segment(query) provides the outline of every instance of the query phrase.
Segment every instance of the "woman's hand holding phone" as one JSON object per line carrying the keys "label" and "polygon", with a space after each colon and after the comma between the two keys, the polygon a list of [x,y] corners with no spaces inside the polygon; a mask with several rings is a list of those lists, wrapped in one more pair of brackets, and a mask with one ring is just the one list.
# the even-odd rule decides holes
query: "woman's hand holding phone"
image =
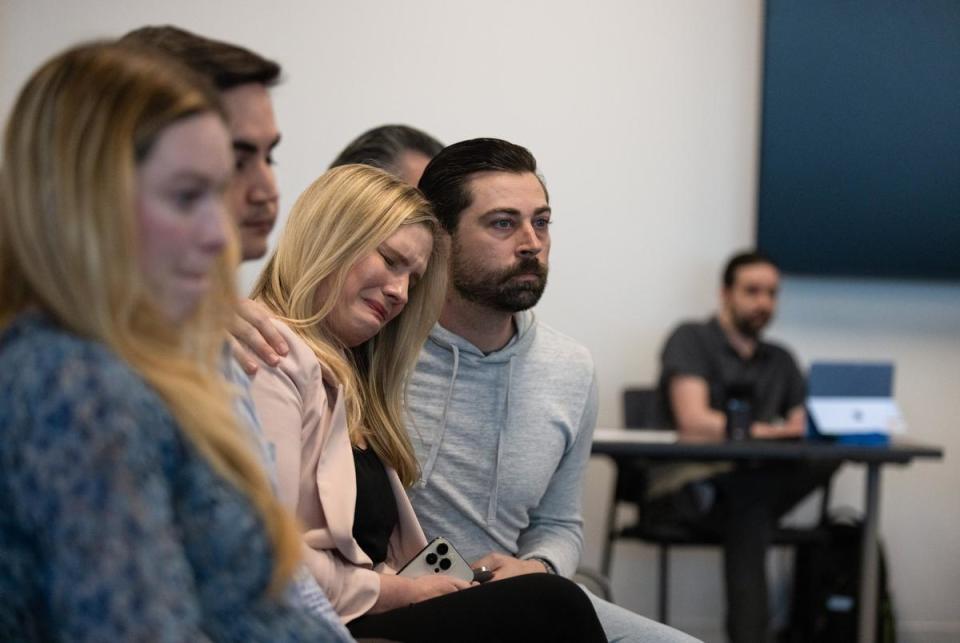
{"label": "woman's hand holding phone", "polygon": [[452,576],[440,574],[422,576],[415,578],[410,578],[389,574],[380,574],[380,593],[377,601],[369,613],[378,613],[405,606],[468,588],[474,584]]}
{"label": "woman's hand holding phone", "polygon": [[430,576],[422,576],[411,580],[413,585],[412,598],[409,602],[413,603],[422,601],[456,591],[469,588],[473,583],[448,575],[437,574]]}

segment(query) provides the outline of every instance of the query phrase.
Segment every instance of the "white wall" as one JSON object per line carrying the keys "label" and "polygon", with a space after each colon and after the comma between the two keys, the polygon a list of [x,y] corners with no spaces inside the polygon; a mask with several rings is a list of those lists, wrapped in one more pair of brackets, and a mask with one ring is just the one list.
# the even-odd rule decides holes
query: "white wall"
{"label": "white wall", "polygon": [[[313,1],[216,3],[178,0],[155,3],[126,0],[0,0],[0,114],[6,114],[17,90],[33,68],[56,51],[81,39],[115,36],[143,24],[171,23],[245,44],[282,62],[288,79],[274,94],[284,140],[277,154],[283,210],[357,132],[384,122],[408,122],[449,142],[480,135],[499,136],[526,145],[535,153],[547,178],[555,211],[553,264],[550,285],[538,312],[542,318],[588,345],[597,360],[602,386],[601,424],[619,423],[619,393],[624,384],[652,382],[664,333],[680,318],[706,315],[715,303],[717,273],[726,255],[752,241],[762,12],[761,0],[601,0],[588,4],[566,0],[347,2]],[[960,636],[957,597],[960,593],[960,475],[950,456],[960,445],[954,424],[960,415],[960,286],[787,280],[780,319],[771,334],[791,343],[804,363],[816,358],[891,358],[898,363],[898,395],[916,436],[948,447],[946,461],[884,472],[882,525],[888,546],[903,641],[949,640]],[[674,622],[714,638],[721,621],[720,579],[715,552],[681,553],[674,571]],[[618,549],[615,584],[622,603],[652,614],[654,569],[649,549],[628,544]],[[589,530],[585,563],[595,562],[610,473],[607,463],[593,461],[587,488]],[[838,499],[861,505],[859,473],[843,473]],[[249,285],[255,270],[247,268],[242,280]],[[779,570],[785,556],[771,561]]]}

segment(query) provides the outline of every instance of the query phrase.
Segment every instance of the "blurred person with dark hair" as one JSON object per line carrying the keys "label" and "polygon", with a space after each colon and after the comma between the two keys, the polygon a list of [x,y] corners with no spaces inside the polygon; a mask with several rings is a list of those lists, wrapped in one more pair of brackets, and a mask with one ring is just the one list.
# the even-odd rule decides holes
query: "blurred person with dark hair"
{"label": "blurred person with dark hair", "polygon": [[[661,355],[660,398],[666,423],[675,428],[683,440],[716,441],[727,439],[801,439],[806,432],[805,381],[792,354],[781,345],[763,340],[761,336],[775,314],[781,277],[773,259],[753,250],[731,256],[722,273],[719,311],[707,321],[682,323],[668,338]],[[766,572],[766,552],[779,519],[815,488],[825,483],[836,469],[836,465],[801,463],[681,464],[658,467],[651,471],[651,507],[662,519],[678,521],[720,537],[723,541],[728,635],[734,643],[766,642],[771,637]]]}
{"label": "blurred person with dark hair", "polygon": [[209,80],[219,92],[226,113],[235,159],[236,172],[227,194],[228,202],[234,214],[239,231],[242,260],[258,259],[266,253],[268,238],[278,215],[278,191],[273,169],[273,153],[280,140],[269,91],[281,78],[281,68],[279,64],[241,46],[208,38],[173,26],[148,26],[129,32],[119,41],[162,51]]}
{"label": "blurred person with dark hair", "polygon": [[[268,90],[280,80],[281,70],[279,64],[241,46],[208,38],[173,26],[148,26],[130,32],[120,39],[120,43],[158,52],[189,68],[208,82],[219,94],[227,119],[234,159],[234,173],[226,192],[226,199],[238,233],[242,261],[261,258],[267,250],[267,240],[276,220],[279,197],[273,167],[273,152],[280,139]],[[275,471],[268,445],[263,438],[261,426],[249,394],[250,381],[244,371],[253,374],[256,370],[256,362],[237,346],[234,360],[224,354],[225,376],[244,393],[236,399],[237,412],[243,424],[258,439],[262,459],[275,485]],[[350,637],[341,626],[329,601],[306,570],[301,567],[296,575],[300,599],[321,619],[336,626],[342,640]],[[241,334],[245,323],[236,315],[232,321],[232,333]]]}
{"label": "blurred person with dark hair", "polygon": [[406,125],[383,125],[367,131],[349,143],[331,164],[330,168],[353,163],[370,165],[384,170],[415,186],[418,184],[424,169],[431,159],[443,149],[443,145],[427,133]]}

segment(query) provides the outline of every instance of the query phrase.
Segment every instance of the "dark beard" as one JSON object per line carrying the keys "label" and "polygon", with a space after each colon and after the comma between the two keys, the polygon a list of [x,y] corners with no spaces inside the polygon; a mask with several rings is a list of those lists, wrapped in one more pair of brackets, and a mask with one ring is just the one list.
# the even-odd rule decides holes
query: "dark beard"
{"label": "dark beard", "polygon": [[[536,257],[525,258],[512,267],[501,271],[486,272],[468,262],[457,261],[458,254],[456,245],[453,250],[452,263],[452,281],[456,290],[464,299],[496,310],[513,313],[531,308],[537,303],[542,295],[546,285],[548,270]],[[517,282],[512,279],[518,275],[537,275],[538,280]]]}
{"label": "dark beard", "polygon": [[759,323],[755,317],[738,317],[733,315],[733,323],[738,332],[745,336],[755,340],[759,338],[763,329],[769,324],[771,317],[766,315]]}

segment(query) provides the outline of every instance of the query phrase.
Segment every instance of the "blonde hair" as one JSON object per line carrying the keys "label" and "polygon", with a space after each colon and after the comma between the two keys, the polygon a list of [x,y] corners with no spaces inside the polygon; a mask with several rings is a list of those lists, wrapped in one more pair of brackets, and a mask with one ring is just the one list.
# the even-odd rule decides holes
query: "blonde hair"
{"label": "blonde hair", "polygon": [[274,568],[268,592],[277,593],[288,581],[299,556],[299,533],[292,519],[280,506],[245,434],[239,428],[230,388],[220,372],[225,325],[234,305],[233,276],[238,254],[235,238],[218,264],[211,293],[183,324],[170,324],[153,304],[138,265],[136,205],[136,170],[165,128],[192,115],[221,112],[216,94],[183,67],[149,52],[115,44],[93,43],[66,50],[36,71],[18,97],[5,131],[3,164],[0,175],[0,325],[5,325],[26,308],[40,308],[70,332],[104,343],[145,379],[164,401],[184,434],[216,471],[246,496],[262,517],[274,550]]}
{"label": "blonde hair", "polygon": [[[384,462],[393,467],[405,486],[411,486],[419,476],[417,460],[403,422],[405,380],[415,364],[418,354],[441,310],[446,284],[446,246],[437,239],[439,226],[427,201],[417,189],[378,169],[362,165],[346,165],[328,171],[306,189],[293,206],[275,252],[259,277],[252,294],[290,325],[307,344],[343,388],[350,439],[356,445],[361,436]],[[426,270],[415,287],[410,290],[406,307],[373,338],[350,350],[332,334],[326,322],[340,296],[348,274],[355,263],[373,251],[403,225],[426,225],[435,239]],[[318,304],[317,292],[323,286],[324,300]]]}

